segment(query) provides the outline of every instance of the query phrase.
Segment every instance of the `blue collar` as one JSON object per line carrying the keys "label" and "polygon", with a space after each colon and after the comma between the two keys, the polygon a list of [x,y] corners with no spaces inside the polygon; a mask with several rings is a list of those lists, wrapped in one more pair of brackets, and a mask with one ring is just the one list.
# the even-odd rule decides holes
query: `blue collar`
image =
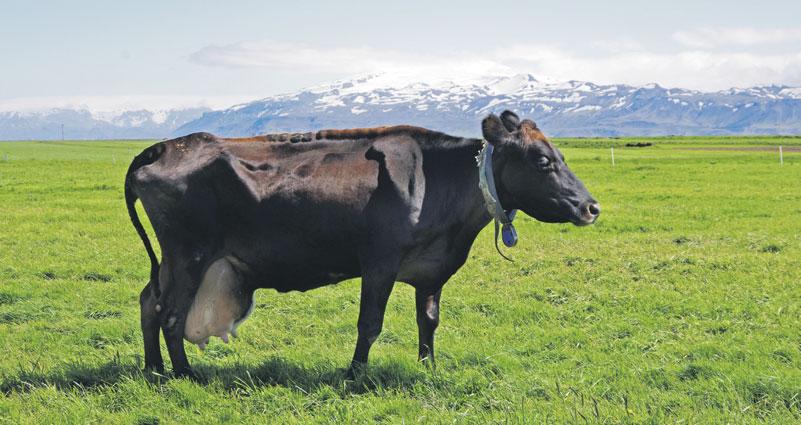
{"label": "blue collar", "polygon": [[476,157],[479,170],[479,187],[484,198],[487,209],[493,219],[495,228],[495,247],[499,254],[506,259],[512,261],[499,250],[498,241],[499,227],[501,227],[502,240],[505,246],[512,247],[516,245],[518,239],[516,231],[512,223],[516,213],[515,209],[507,211],[503,209],[500,203],[495,184],[492,163],[492,154],[495,148],[484,140],[482,149]]}

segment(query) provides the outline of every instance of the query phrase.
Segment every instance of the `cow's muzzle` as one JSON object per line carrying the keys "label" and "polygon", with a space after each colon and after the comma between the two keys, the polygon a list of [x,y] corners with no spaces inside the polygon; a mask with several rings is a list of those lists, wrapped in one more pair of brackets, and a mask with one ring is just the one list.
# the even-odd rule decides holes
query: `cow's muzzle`
{"label": "cow's muzzle", "polygon": [[589,201],[582,204],[579,208],[580,214],[579,219],[573,223],[578,226],[583,226],[593,224],[597,219],[601,212],[600,206],[597,202],[593,201]]}

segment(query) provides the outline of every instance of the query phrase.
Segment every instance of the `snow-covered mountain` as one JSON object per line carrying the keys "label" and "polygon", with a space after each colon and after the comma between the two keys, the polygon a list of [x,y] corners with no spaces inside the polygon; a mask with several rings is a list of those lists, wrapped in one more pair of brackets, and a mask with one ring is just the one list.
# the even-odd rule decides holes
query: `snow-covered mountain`
{"label": "snow-covered mountain", "polygon": [[62,138],[62,124],[65,139],[127,139],[160,138],[168,136],[179,127],[199,117],[210,108],[196,107],[162,110],[153,110],[141,109],[95,112],[85,108],[72,108],[58,107],[56,108],[27,111],[0,111],[0,140],[45,140]]}
{"label": "snow-covered mountain", "polygon": [[58,106],[49,109],[17,110],[8,107],[0,108],[0,140],[60,139],[62,123],[66,139],[161,138],[205,131],[224,136],[245,136],[273,132],[315,130],[325,128],[345,128],[400,124],[417,125],[457,135],[479,136],[480,120],[489,113],[510,109],[522,116],[534,119],[549,136],[599,136],[801,134],[801,88],[770,86],[712,92],[704,92],[659,86],[601,85],[578,81],[561,82],[539,79],[527,74],[491,77],[459,82],[441,81],[422,82],[413,77],[379,74],[308,88],[292,93],[275,96],[214,111],[203,103],[184,102],[182,106],[155,110],[140,105],[112,109]]}
{"label": "snow-covered mountain", "polygon": [[199,131],[206,131],[225,136],[244,136],[270,132],[310,130],[400,124],[413,124],[458,135],[475,136],[480,132],[480,120],[488,113],[510,109],[522,116],[534,119],[547,134],[554,136],[605,136],[779,134],[801,134],[801,89],[782,86],[771,86],[710,92],[666,88],[653,84],[643,86],[601,85],[578,81],[557,82],[545,81],[523,74],[456,83],[450,82],[423,83],[399,80],[389,75],[374,75],[311,88],[235,106],[221,111],[208,112],[174,131],[173,136]]}

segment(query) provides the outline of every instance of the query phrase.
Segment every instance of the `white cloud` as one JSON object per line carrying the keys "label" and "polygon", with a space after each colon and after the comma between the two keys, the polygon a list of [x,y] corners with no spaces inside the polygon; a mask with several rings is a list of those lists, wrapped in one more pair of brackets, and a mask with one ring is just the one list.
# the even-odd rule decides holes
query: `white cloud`
{"label": "white cloud", "polygon": [[207,46],[191,54],[189,59],[197,64],[236,68],[259,67],[286,70],[302,73],[360,74],[390,71],[394,73],[412,76],[424,75],[434,78],[446,76],[456,80],[494,73],[509,72],[508,68],[502,63],[463,53],[457,53],[444,56],[365,47],[352,47],[318,48],[300,44],[273,41],[244,42],[223,46]]}
{"label": "white cloud", "polygon": [[609,52],[616,53],[630,51],[640,51],[645,50],[644,46],[638,41],[625,37],[627,38],[621,38],[606,40],[597,40],[592,42],[591,44],[594,48]]}
{"label": "white cloud", "polygon": [[[622,39],[608,42],[596,41],[593,45],[599,49],[591,56],[555,46],[541,45],[517,45],[480,53],[453,52],[443,55],[415,53],[366,47],[326,49],[288,43],[265,41],[206,47],[191,55],[191,60],[202,65],[230,67],[260,67],[312,73],[329,73],[341,75],[379,72],[405,76],[423,81],[450,79],[458,82],[482,76],[515,73],[529,73],[552,80],[582,80],[600,83],[617,83],[640,84],[655,82],[668,87],[680,87],[704,90],[714,90],[746,86],[773,84],[801,85],[801,50],[786,53],[712,52],[695,49],[669,53],[651,52],[631,40]],[[762,39],[786,39],[793,34],[788,32],[769,36],[763,34]],[[748,37],[740,37],[742,43]]]}
{"label": "white cloud", "polygon": [[644,51],[626,52],[594,57],[587,57],[548,47],[518,46],[505,50],[505,54],[518,58],[516,66],[536,75],[541,74],[564,79],[574,79],[602,83],[619,83],[640,84],[655,82],[664,86],[708,90],[724,89],[737,86],[764,85],[778,83],[793,85],[801,85],[801,53],[779,54],[729,53],[706,52],[697,50],[672,53],[656,53]]}
{"label": "white cloud", "polygon": [[374,49],[366,48],[348,48],[318,49],[298,44],[274,41],[257,41],[255,42],[244,42],[223,46],[214,45],[205,47],[190,55],[190,61],[206,65],[230,67],[258,67],[285,68],[295,70],[301,70],[305,68],[313,68],[316,72],[341,70],[346,72],[355,73],[363,72],[382,60]]}
{"label": "white cloud", "polygon": [[719,27],[717,28],[704,28],[692,30],[677,31],[671,35],[674,40],[688,47],[705,49],[723,46],[753,46],[765,44],[801,43],[801,29],[793,28],[760,29],[748,27]]}

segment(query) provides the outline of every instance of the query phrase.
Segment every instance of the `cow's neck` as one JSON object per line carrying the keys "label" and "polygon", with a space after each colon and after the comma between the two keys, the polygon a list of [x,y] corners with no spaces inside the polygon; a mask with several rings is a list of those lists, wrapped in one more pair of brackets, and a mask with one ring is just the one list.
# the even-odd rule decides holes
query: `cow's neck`
{"label": "cow's neck", "polygon": [[476,156],[483,146],[481,139],[471,139],[464,147],[453,153],[451,161],[455,169],[459,170],[457,179],[459,198],[459,205],[446,206],[460,223],[464,223],[467,232],[473,232],[475,237],[492,219],[486,207],[482,192],[479,186],[479,170],[476,163]]}

